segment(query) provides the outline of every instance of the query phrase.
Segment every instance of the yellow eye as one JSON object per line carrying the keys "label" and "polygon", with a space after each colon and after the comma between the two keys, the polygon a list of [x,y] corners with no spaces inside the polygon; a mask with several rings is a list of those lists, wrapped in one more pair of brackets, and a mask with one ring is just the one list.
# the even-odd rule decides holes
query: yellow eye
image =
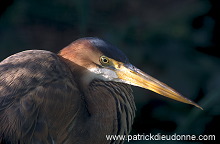
{"label": "yellow eye", "polygon": [[104,56],[101,56],[100,59],[100,63],[103,64],[108,64],[109,62],[109,61],[108,57]]}

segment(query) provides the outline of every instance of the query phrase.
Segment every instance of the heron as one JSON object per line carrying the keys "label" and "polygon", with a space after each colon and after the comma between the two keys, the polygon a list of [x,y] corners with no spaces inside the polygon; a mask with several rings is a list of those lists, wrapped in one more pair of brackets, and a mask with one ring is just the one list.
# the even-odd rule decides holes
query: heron
{"label": "heron", "polygon": [[124,141],[116,140],[108,141],[105,135],[128,135],[131,130],[132,125],[135,115],[135,104],[132,92],[131,85],[147,89],[169,98],[185,103],[190,104],[202,109],[199,105],[186,98],[170,87],[145,73],[131,64],[125,54],[117,48],[104,40],[94,37],[84,37],[76,40],[64,48],[57,54],[44,50],[28,50],[14,54],[1,61],[0,66],[0,143],[25,144],[111,144],[120,144]]}

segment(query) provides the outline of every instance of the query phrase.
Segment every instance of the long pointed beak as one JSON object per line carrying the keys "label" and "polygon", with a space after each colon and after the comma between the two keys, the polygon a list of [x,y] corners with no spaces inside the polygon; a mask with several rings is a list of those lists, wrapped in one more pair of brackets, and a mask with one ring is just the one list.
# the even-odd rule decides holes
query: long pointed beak
{"label": "long pointed beak", "polygon": [[123,64],[119,62],[116,62],[119,64],[115,64],[116,71],[115,71],[118,76],[119,79],[128,84],[140,87],[150,90],[159,94],[166,97],[185,103],[193,105],[201,109],[204,109],[192,101],[186,98],[170,87],[163,83],[148,75],[130,64]]}

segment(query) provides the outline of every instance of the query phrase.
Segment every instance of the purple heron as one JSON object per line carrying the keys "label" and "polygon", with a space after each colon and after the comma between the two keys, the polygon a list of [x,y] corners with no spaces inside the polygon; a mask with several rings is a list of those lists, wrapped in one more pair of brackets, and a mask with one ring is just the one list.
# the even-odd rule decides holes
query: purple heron
{"label": "purple heron", "polygon": [[91,37],[76,40],[57,54],[43,50],[29,50],[18,53],[8,57],[0,63],[0,143],[39,144],[94,144],[123,143],[123,141],[107,141],[105,136],[110,134],[119,135],[126,135],[130,132],[135,114],[135,104],[130,85],[138,86],[155,92],[169,98],[201,108],[200,106],[184,97],[174,90],[163,83],[146,74],[128,62],[128,59],[119,49],[100,39]]}

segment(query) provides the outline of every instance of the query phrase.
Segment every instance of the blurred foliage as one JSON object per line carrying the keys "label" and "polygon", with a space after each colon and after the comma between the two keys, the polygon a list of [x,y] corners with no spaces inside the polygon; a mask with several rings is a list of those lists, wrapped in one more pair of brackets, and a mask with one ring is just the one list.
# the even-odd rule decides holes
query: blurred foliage
{"label": "blurred foliage", "polygon": [[[93,0],[6,0],[0,0],[0,58],[1,60],[12,54],[23,50],[32,49],[43,49],[57,52],[62,48],[77,38],[88,36],[93,36],[102,38],[117,46],[126,53],[132,63],[144,71],[174,88],[187,97],[201,105],[205,109],[202,111],[194,107],[161,97],[151,92],[138,88],[134,88],[134,92],[137,109],[137,116],[133,127],[132,134],[154,133],[171,134],[175,133],[182,134],[215,134],[217,140],[220,127],[219,123],[220,119],[220,92],[219,88],[220,82],[220,64],[219,41],[217,37],[219,34],[219,19],[217,15],[219,12],[219,1],[211,0],[135,0],[113,0],[109,1]],[[132,143],[160,143],[152,141],[133,141]],[[203,141],[195,143],[205,143]]]}

